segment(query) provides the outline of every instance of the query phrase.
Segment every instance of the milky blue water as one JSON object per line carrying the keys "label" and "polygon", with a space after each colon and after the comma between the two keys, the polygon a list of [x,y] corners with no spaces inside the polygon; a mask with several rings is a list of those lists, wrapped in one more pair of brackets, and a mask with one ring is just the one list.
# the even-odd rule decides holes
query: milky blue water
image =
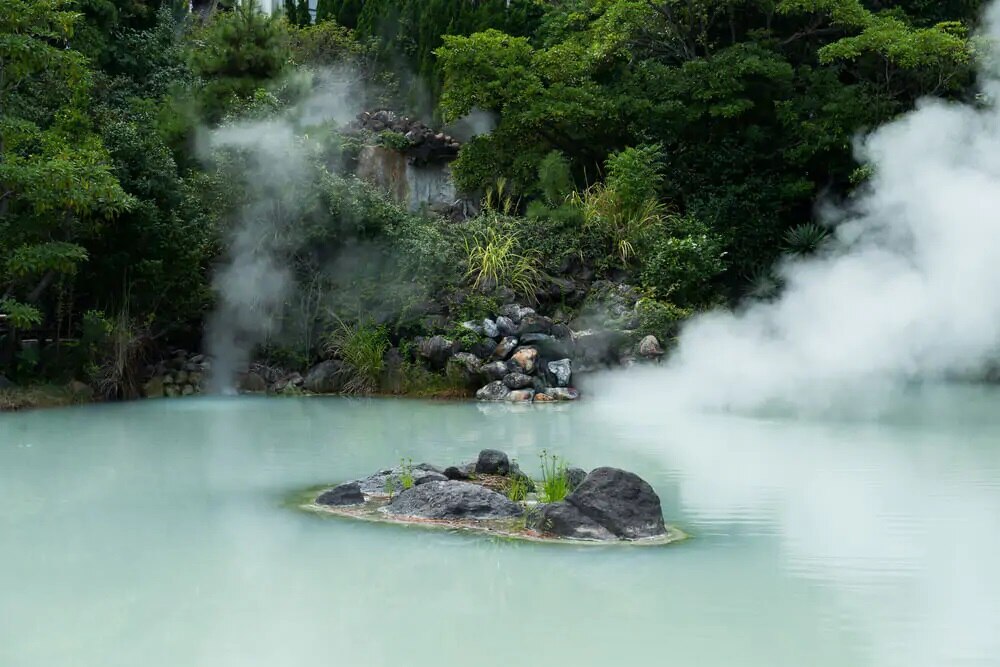
{"label": "milky blue water", "polygon": [[[951,387],[909,395],[878,419],[771,417],[618,413],[613,404],[514,407],[387,400],[307,399],[180,399],[0,415],[0,667],[236,667],[320,665],[693,665],[707,667],[1000,665],[1000,392],[974,387]],[[660,549],[538,545],[319,517],[288,508],[283,500],[299,487],[357,477],[405,458],[444,464],[468,459],[488,445],[505,449],[532,471],[543,448],[586,468],[609,464],[635,470],[660,492],[667,519],[693,535],[688,541]]]}

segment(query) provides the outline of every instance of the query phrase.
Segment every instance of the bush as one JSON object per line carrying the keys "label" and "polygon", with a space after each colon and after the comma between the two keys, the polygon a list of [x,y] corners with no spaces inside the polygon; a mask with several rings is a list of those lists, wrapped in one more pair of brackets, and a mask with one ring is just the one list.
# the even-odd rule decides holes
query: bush
{"label": "bush", "polygon": [[691,308],[709,305],[716,291],[713,281],[725,268],[721,243],[717,237],[710,233],[707,227],[692,217],[677,218],[672,221],[672,234],[655,239],[642,260],[640,275],[643,286],[654,290],[657,297],[668,300],[680,307]]}
{"label": "bush", "polygon": [[375,325],[370,320],[361,320],[351,325],[337,318],[336,328],[327,336],[323,350],[330,356],[336,356],[342,360],[347,378],[344,388],[346,393],[374,393],[378,388],[383,368],[385,351],[389,348],[389,339],[385,327]]}
{"label": "bush", "polygon": [[471,282],[474,288],[487,293],[498,287],[508,287],[524,297],[532,299],[540,284],[542,275],[538,267],[538,255],[533,251],[522,251],[518,236],[514,229],[502,229],[497,223],[501,222],[499,216],[489,216],[493,218],[486,228],[475,232],[466,238],[466,269],[465,278]]}

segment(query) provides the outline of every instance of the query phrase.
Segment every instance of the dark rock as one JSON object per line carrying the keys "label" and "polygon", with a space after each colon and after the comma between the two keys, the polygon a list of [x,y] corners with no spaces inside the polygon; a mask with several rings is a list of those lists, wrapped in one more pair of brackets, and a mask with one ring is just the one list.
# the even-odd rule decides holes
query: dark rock
{"label": "dark rock", "polygon": [[502,361],[498,361],[482,365],[480,371],[486,379],[490,381],[502,380],[508,373],[507,364]]}
{"label": "dark rock", "polygon": [[344,381],[343,364],[337,360],[330,360],[319,363],[308,371],[302,386],[308,391],[315,393],[336,393],[342,390]]}
{"label": "dark rock", "polygon": [[451,519],[501,519],[519,516],[524,513],[521,506],[498,493],[476,484],[458,481],[436,481],[416,486],[399,494],[388,506],[386,511],[392,515],[444,520]]}
{"label": "dark rock", "polygon": [[349,482],[338,486],[322,493],[316,500],[316,504],[331,506],[342,506],[362,504],[366,501],[358,482]]}
{"label": "dark rock", "polygon": [[547,391],[550,387],[549,383],[545,377],[540,375],[537,375],[532,378],[532,383],[531,387],[535,392],[537,397],[539,393]]}
{"label": "dark rock", "polygon": [[594,469],[565,500],[590,519],[604,527],[616,536],[627,539],[635,539],[661,535],[666,532],[659,498],[650,485],[633,473],[608,467]]}
{"label": "dark rock", "polygon": [[450,466],[444,469],[444,475],[450,480],[467,480],[471,478],[475,471],[476,462],[455,466]]}
{"label": "dark rock", "polygon": [[493,356],[496,346],[496,342],[491,338],[484,337],[475,343],[468,351],[481,359],[487,359]]}
{"label": "dark rock", "polygon": [[496,326],[499,336],[514,336],[517,332],[517,325],[509,317],[501,316],[496,319]]}
{"label": "dark rock", "polygon": [[574,352],[573,357],[578,363],[586,368],[611,366],[618,364],[618,348],[622,343],[627,341],[627,335],[620,331],[613,330],[595,331],[578,331],[574,336]]}
{"label": "dark rock", "polygon": [[477,400],[486,401],[500,401],[505,399],[510,391],[500,380],[491,382],[477,391],[476,396]]}
{"label": "dark rock", "polygon": [[[405,472],[402,467],[397,466],[391,469],[382,470],[366,478],[357,481],[362,492],[367,495],[383,497],[389,495],[390,487],[394,495],[404,490],[404,482]],[[423,483],[424,478],[430,477],[432,481],[439,481],[445,477],[441,471],[434,469],[430,465],[428,470],[420,466],[414,466],[408,470],[414,486]]]}
{"label": "dark rock", "polygon": [[572,331],[568,325],[561,323],[556,323],[552,325],[551,335],[560,340],[570,341],[572,338]]}
{"label": "dark rock", "polygon": [[418,346],[418,354],[429,362],[432,367],[439,369],[443,368],[454,350],[454,342],[440,335],[436,335],[430,338],[421,340]]}
{"label": "dark rock", "polygon": [[450,478],[445,474],[437,472],[429,472],[425,475],[414,478],[414,486],[415,486],[435,481],[448,481]]}
{"label": "dark rock", "polygon": [[547,334],[526,334],[520,337],[520,345],[530,345],[536,348],[541,356],[553,359],[558,359],[570,357],[573,353],[573,348],[570,341],[561,340]]}
{"label": "dark rock", "polygon": [[[238,384],[239,390],[243,392],[260,393],[266,392],[267,388],[267,383],[264,378],[255,372],[251,372],[239,377]],[[175,378],[176,384],[184,384],[187,380],[187,373],[181,370]],[[183,379],[180,375],[183,374]]]}
{"label": "dark rock", "polygon": [[495,347],[493,354],[497,359],[506,360],[513,352],[519,343],[518,338],[511,336],[505,336]]}
{"label": "dark rock", "polygon": [[[512,303],[510,304],[506,304],[500,308],[501,316],[505,317],[512,321],[515,324],[519,324],[521,317],[521,305]],[[498,323],[499,325],[499,318]]]}
{"label": "dark rock", "polygon": [[[535,348],[523,347],[514,352],[511,358],[511,363],[522,372],[526,374],[533,374],[538,358],[538,352]],[[509,364],[508,368],[512,367]]]}
{"label": "dark rock", "polygon": [[493,449],[484,449],[479,453],[475,468],[475,472],[479,474],[507,475],[510,471],[510,462],[507,454],[501,451]]}
{"label": "dark rock", "polygon": [[572,375],[571,359],[567,358],[547,363],[547,369],[557,387],[568,387],[570,383]]}
{"label": "dark rock", "polygon": [[533,480],[526,474],[522,471],[516,461],[510,461],[510,469],[508,475],[511,479],[519,479],[524,481],[526,490],[528,493],[536,491],[536,486]]}
{"label": "dark rock", "polygon": [[542,506],[534,523],[541,531],[554,535],[574,539],[597,540],[615,540],[617,536],[606,528],[584,514],[580,509],[565,501],[552,503]]}
{"label": "dark rock", "polygon": [[448,364],[449,369],[469,387],[478,386],[480,383],[482,375],[481,371],[482,363],[480,359],[471,353],[465,352],[461,352],[454,355],[449,359]]}
{"label": "dark rock", "polygon": [[552,327],[552,321],[547,317],[535,314],[531,314],[523,316],[518,326],[518,335],[523,336],[527,334],[549,334]]}
{"label": "dark rock", "polygon": [[574,490],[583,482],[587,475],[586,471],[577,467],[570,467],[565,470],[568,485],[570,490]]}
{"label": "dark rock", "polygon": [[508,389],[515,390],[533,387],[533,379],[531,376],[521,373],[509,373],[504,377],[503,382]]}

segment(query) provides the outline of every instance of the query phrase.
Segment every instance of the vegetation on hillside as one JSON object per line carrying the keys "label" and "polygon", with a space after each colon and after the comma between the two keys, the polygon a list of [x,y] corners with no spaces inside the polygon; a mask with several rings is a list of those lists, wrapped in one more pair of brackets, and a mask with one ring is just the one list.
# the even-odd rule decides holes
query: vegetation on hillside
{"label": "vegetation on hillside", "polygon": [[[559,280],[622,279],[643,290],[645,309],[669,319],[761,292],[762,277],[780,255],[814,252],[829,233],[813,219],[818,197],[849,198],[866,173],[851,155],[853,137],[910,109],[922,95],[962,98],[971,94],[975,50],[971,38],[982,4],[976,0],[883,2],[874,0],[479,0],[319,0],[314,17],[301,2],[285,2],[285,12],[265,16],[252,0],[217,3],[207,14],[170,0],[5,0],[0,5],[0,315],[0,372],[16,382],[84,379],[108,397],[133,397],[141,359],[160,346],[198,347],[215,298],[211,278],[256,183],[246,150],[205,142],[215,129],[296,117],[292,137],[307,157],[294,189],[268,202],[284,209],[276,251],[293,282],[276,327],[257,353],[269,363],[304,366],[326,355],[344,356],[355,371],[353,390],[370,391],[384,370],[376,352],[449,329],[459,312],[508,288],[521,299],[560,307]],[[497,124],[464,144],[452,168],[462,191],[492,197],[477,218],[458,223],[405,209],[351,174],[360,145],[325,119],[310,122],[307,103],[335,72],[349,72],[360,85],[351,101],[450,122],[485,111]],[[105,322],[104,335],[88,337],[94,322]],[[27,336],[51,343],[22,347]]]}

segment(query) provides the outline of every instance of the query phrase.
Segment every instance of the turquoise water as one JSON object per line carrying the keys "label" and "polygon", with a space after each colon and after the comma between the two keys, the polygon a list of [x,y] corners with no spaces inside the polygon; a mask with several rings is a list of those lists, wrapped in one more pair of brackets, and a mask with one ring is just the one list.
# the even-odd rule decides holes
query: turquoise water
{"label": "turquoise water", "polygon": [[[0,415],[0,666],[5,667],[231,667],[318,665],[695,665],[708,667],[1000,665],[1000,417],[1000,393],[972,386],[927,390],[898,400],[879,420],[674,415],[656,410],[629,410],[627,398],[556,406],[495,406],[386,400],[306,399],[186,399]],[[543,447],[582,466],[614,465],[635,470],[660,492],[666,517],[694,537],[666,548],[579,547],[529,544],[319,517],[284,507],[286,495],[300,487],[359,476],[404,458],[442,463],[468,459],[485,446],[500,446],[533,470]]]}

